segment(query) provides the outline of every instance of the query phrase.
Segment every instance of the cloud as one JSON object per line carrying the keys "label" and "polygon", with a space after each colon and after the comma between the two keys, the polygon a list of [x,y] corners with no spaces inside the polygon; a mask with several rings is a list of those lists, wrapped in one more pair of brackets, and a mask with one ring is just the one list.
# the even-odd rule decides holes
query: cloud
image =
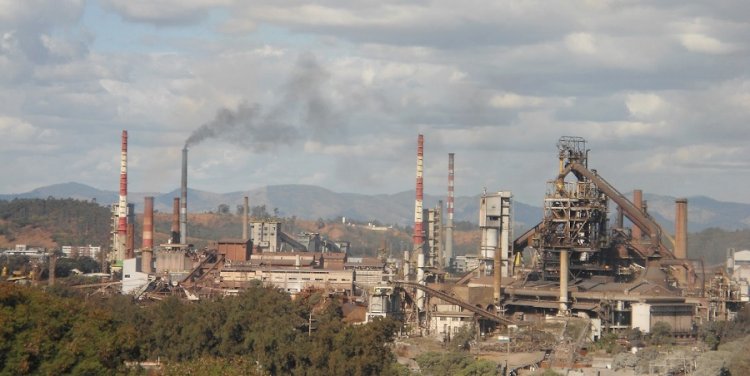
{"label": "cloud", "polygon": [[565,44],[568,49],[575,53],[586,54],[595,54],[597,51],[594,38],[592,34],[580,32],[576,32],[568,35],[565,38]]}
{"label": "cloud", "polygon": [[[117,141],[121,129],[131,130],[134,185],[150,190],[172,190],[178,182],[179,147],[197,127],[223,119],[233,130],[191,152],[195,187],[217,191],[239,190],[269,184],[316,182],[334,190],[376,193],[402,191],[413,187],[414,140],[419,132],[426,134],[426,190],[444,194],[446,153],[457,152],[457,194],[476,194],[483,187],[512,190],[518,200],[538,203],[555,168],[555,144],[560,135],[579,135],[588,139],[594,166],[612,182],[675,195],[707,194],[726,199],[743,199],[742,195],[713,184],[690,184],[695,168],[726,186],[750,184],[742,175],[744,142],[750,137],[750,93],[747,68],[750,25],[741,17],[749,8],[743,1],[727,1],[720,6],[691,0],[678,2],[612,1],[467,1],[459,7],[449,0],[422,2],[269,1],[196,0],[176,1],[0,1],[0,111],[4,133],[36,143],[44,131],[54,131],[58,148],[1,154],[0,174],[20,177],[0,184],[0,192],[39,185],[30,182],[68,181],[72,175],[103,188],[117,186]],[[43,179],[14,168],[20,163],[34,163]],[[289,130],[289,138],[273,139],[279,130]],[[252,138],[236,130],[250,124]]]}
{"label": "cloud", "polygon": [[703,34],[695,33],[688,33],[680,36],[680,41],[683,47],[692,52],[711,54],[726,54],[734,51],[737,48],[731,44],[725,43],[719,40]]}
{"label": "cloud", "polygon": [[528,107],[537,107],[543,103],[543,99],[539,97],[523,96],[513,93],[494,94],[490,99],[490,106],[500,108],[510,109]]}
{"label": "cloud", "polygon": [[198,22],[206,19],[210,10],[213,9],[226,6],[234,2],[229,0],[161,0],[157,1],[143,0],[102,0],[102,4],[121,15],[125,19],[130,21],[165,26],[186,25]]}
{"label": "cloud", "polygon": [[633,93],[626,96],[626,106],[631,115],[637,118],[647,117],[658,111],[666,105],[664,101],[659,95],[652,93]]}

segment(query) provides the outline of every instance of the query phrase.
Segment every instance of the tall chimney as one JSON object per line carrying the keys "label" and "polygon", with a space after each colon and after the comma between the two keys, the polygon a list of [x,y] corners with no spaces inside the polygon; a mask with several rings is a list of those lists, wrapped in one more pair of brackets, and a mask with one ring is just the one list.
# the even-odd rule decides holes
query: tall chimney
{"label": "tall chimney", "polygon": [[125,259],[135,258],[135,251],[134,253],[135,245],[135,230],[134,221],[129,221],[127,224],[127,235],[126,248]]}
{"label": "tall chimney", "polygon": [[153,220],[153,209],[154,197],[150,196],[144,197],[144,212],[143,223],[142,246],[141,254],[142,256],[141,264],[142,264],[142,273],[150,273],[152,272],[151,268],[153,252],[153,233],[154,229]]}
{"label": "tall chimney", "polygon": [[415,221],[413,237],[413,248],[418,255],[423,253],[423,203],[423,150],[424,138],[422,134],[418,134],[416,176],[416,188],[415,211]]}
{"label": "tall chimney", "polygon": [[686,198],[678,198],[675,202],[676,207],[675,222],[675,233],[674,256],[678,259],[687,259],[687,242],[688,220],[688,213],[687,209],[688,201]]}
{"label": "tall chimney", "polygon": [[[642,190],[636,188],[633,192],[633,203],[635,207],[641,210],[643,202]],[[640,228],[633,223],[631,231],[633,241],[640,241],[642,238],[642,232]]]}
{"label": "tall chimney", "polygon": [[50,252],[49,257],[49,275],[48,282],[49,286],[53,286],[55,283],[55,272],[56,268],[57,256],[54,252]]}
{"label": "tall chimney", "polygon": [[569,256],[568,251],[569,250],[565,249],[560,252],[560,286],[559,303],[559,307],[558,316],[567,316],[568,312],[568,284],[569,262]]}
{"label": "tall chimney", "polygon": [[187,175],[187,164],[188,150],[186,145],[182,150],[182,163],[181,186],[180,229],[180,244],[187,244]]}
{"label": "tall chimney", "polygon": [[445,259],[444,264],[449,270],[452,266],[451,261],[453,257],[453,228],[454,206],[454,153],[448,153],[448,186],[447,209],[447,219],[445,237]]}
{"label": "tall chimney", "polygon": [[173,211],[171,231],[171,243],[175,244],[179,244],[181,240],[180,237],[180,198],[176,197],[173,200]]}
{"label": "tall chimney", "polygon": [[127,154],[128,135],[127,130],[123,130],[121,138],[121,155],[120,178],[120,183],[118,208],[117,247],[115,261],[122,261],[125,257],[127,237]]}
{"label": "tall chimney", "polygon": [[249,200],[248,196],[244,196],[243,218],[243,232],[242,239],[244,240],[248,239],[248,233],[249,211]]}

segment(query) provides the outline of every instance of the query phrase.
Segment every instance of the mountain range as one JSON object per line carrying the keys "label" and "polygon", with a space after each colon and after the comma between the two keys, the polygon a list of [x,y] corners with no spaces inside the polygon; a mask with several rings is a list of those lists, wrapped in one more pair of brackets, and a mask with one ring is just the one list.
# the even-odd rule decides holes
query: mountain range
{"label": "mountain range", "polygon": [[[217,211],[218,205],[227,204],[232,211],[241,204],[245,195],[249,197],[251,206],[265,205],[269,213],[277,209],[280,215],[308,219],[344,217],[360,221],[378,221],[385,224],[409,225],[413,222],[414,202],[414,191],[408,191],[392,194],[369,195],[350,193],[338,193],[318,186],[306,185],[273,185],[242,192],[218,193],[188,189],[188,210],[192,212]],[[721,228],[727,230],[750,228],[750,204],[720,201],[704,196],[689,197],[689,231],[694,232],[710,228]],[[117,201],[119,192],[98,189],[81,183],[70,182],[41,187],[25,193],[13,194],[0,194],[0,200],[11,200],[15,198],[70,198],[92,201],[108,206]],[[674,228],[674,197],[645,193],[649,212],[669,232]],[[155,210],[166,212],[171,211],[173,197],[179,197],[179,189],[167,193],[147,192],[130,192],[128,198],[130,203],[136,203],[136,211],[141,211],[144,196],[155,196]],[[527,228],[538,223],[543,214],[543,208],[515,201],[513,205],[513,215],[517,228]],[[478,222],[479,195],[455,197],[455,221]],[[424,208],[436,207],[444,197],[425,195]]]}

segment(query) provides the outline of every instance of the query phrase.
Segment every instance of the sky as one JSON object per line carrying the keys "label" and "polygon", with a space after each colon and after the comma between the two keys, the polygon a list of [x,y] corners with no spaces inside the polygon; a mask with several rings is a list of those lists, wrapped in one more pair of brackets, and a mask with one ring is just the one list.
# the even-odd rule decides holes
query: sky
{"label": "sky", "polygon": [[456,196],[474,195],[483,191],[510,190],[519,201],[541,205],[547,182],[555,176],[557,165],[556,141],[562,136],[579,136],[588,140],[589,166],[624,193],[638,187],[648,193],[681,196],[705,195],[724,201],[750,202],[746,189],[750,184],[750,3],[744,0],[700,1],[577,0],[455,1],[328,0],[322,1],[158,0],[0,0],[0,177],[0,193],[20,193],[51,184],[73,181],[108,190],[118,189],[120,132],[129,130],[129,190],[141,192],[167,192],[179,187],[180,149],[188,142],[190,188],[222,193],[280,184],[313,184],[338,192],[393,193],[414,189],[417,134],[425,136],[425,193],[440,195],[447,193],[447,153],[455,153]]}

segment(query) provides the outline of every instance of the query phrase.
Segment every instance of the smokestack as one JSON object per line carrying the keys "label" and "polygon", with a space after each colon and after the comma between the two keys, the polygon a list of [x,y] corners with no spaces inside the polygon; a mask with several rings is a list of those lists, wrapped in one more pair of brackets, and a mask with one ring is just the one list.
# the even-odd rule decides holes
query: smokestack
{"label": "smokestack", "polygon": [[143,273],[152,273],[151,267],[153,251],[153,232],[154,228],[153,221],[153,209],[154,197],[148,196],[144,198],[144,212],[141,256],[142,256],[141,264]]}
{"label": "smokestack", "polygon": [[179,244],[181,239],[180,238],[180,198],[176,197],[173,200],[173,213],[171,231],[171,243],[175,244]]}
{"label": "smokestack", "polygon": [[415,221],[413,237],[413,248],[418,254],[423,254],[422,248],[423,246],[423,150],[424,138],[422,134],[418,134],[417,154],[416,177],[416,188],[415,211]]}
{"label": "smokestack", "polygon": [[121,154],[120,183],[118,207],[117,248],[115,260],[119,261],[123,260],[126,252],[127,232],[127,144],[128,135],[127,130],[123,130],[121,138]]}
{"label": "smokestack", "polygon": [[[418,253],[417,258],[417,282],[421,285],[426,285],[425,274],[425,257],[424,253]],[[416,294],[417,301],[417,305],[420,310],[425,310],[425,293],[423,290],[419,289]]]}
{"label": "smokestack", "polygon": [[453,257],[453,228],[454,206],[454,153],[448,153],[448,186],[447,209],[447,213],[445,255],[445,264],[448,268],[452,267],[451,261]]}
{"label": "smokestack", "polygon": [[501,254],[504,251],[500,248],[495,250],[493,262],[493,296],[495,302],[499,302],[501,299],[502,265],[502,261]]}
{"label": "smokestack", "polygon": [[[641,210],[643,205],[643,201],[642,190],[636,188],[633,192],[633,203],[635,207]],[[634,224],[633,224],[631,229],[632,239],[639,242],[642,238],[642,232],[640,228]]]}
{"label": "smokestack", "polygon": [[55,275],[57,256],[53,251],[49,255],[49,275],[48,282],[49,286],[54,286],[55,282]]}
{"label": "smokestack", "polygon": [[687,259],[687,242],[688,220],[688,213],[687,209],[688,201],[686,198],[678,198],[675,202],[676,206],[675,223],[675,237],[674,254],[676,259]]}
{"label": "smokestack", "polygon": [[181,186],[180,229],[180,244],[187,244],[187,156],[188,150],[186,145],[182,150],[182,163]]}
{"label": "smokestack", "polygon": [[134,247],[135,249],[135,234],[134,221],[129,221],[127,225],[127,235],[126,250],[125,259],[135,258]]}
{"label": "smokestack", "polygon": [[560,253],[560,288],[559,305],[559,309],[558,316],[567,316],[568,310],[568,283],[569,263],[569,259],[568,250],[562,250]]}
{"label": "smokestack", "polygon": [[249,211],[249,200],[248,196],[244,197],[243,219],[243,234],[242,236],[243,240],[249,239],[248,238],[248,233]]}

